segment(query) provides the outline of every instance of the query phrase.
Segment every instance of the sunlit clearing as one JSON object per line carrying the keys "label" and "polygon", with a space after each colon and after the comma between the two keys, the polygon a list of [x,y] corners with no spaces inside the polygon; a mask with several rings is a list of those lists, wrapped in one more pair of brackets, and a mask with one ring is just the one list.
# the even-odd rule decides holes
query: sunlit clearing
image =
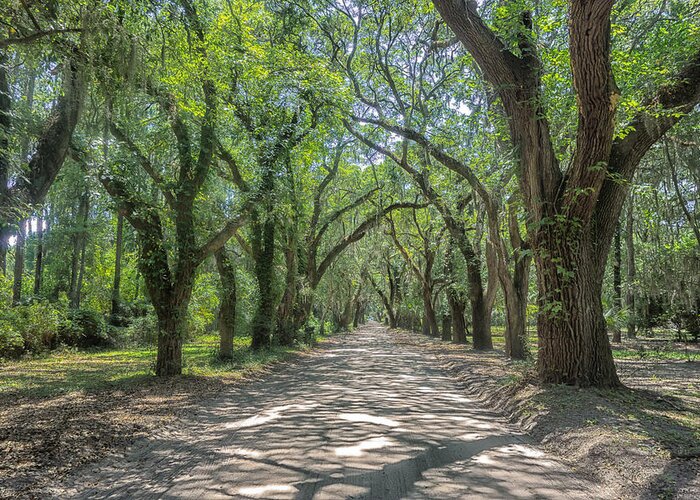
{"label": "sunlit clearing", "polygon": [[335,448],[335,454],[340,457],[359,457],[366,451],[379,449],[387,447],[391,445],[391,440],[385,437],[380,437],[376,438],[372,438],[361,442],[355,446]]}
{"label": "sunlit clearing", "polygon": [[345,413],[337,415],[340,419],[352,422],[357,422],[370,423],[392,427],[396,427],[400,425],[399,423],[393,420],[383,417],[360,413]]}

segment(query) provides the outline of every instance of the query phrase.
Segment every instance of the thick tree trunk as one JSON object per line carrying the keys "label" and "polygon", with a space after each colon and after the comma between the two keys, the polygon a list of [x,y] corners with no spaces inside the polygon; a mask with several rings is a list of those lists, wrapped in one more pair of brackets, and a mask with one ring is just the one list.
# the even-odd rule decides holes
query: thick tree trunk
{"label": "thick tree trunk", "polygon": [[274,256],[275,224],[269,215],[266,220],[255,225],[259,226],[254,229],[253,243],[255,258],[254,268],[258,287],[258,302],[255,315],[252,324],[252,348],[256,350],[270,346],[275,320],[275,310],[273,285],[274,273]]}
{"label": "thick tree trunk", "polygon": [[111,298],[111,317],[113,323],[117,322],[120,315],[121,294],[120,296],[121,280],[122,257],[123,245],[123,224],[124,218],[122,214],[117,214],[117,223],[115,245],[115,257],[114,274]]}
{"label": "thick tree trunk", "polygon": [[442,316],[442,325],[441,334],[442,332],[441,339],[444,341],[452,341],[452,319],[450,315],[447,314]]}
{"label": "thick tree trunk", "polygon": [[363,324],[362,312],[363,306],[362,301],[358,300],[357,300],[355,304],[355,308],[353,320],[353,328],[357,328],[362,322]]}
{"label": "thick tree trunk", "polygon": [[235,267],[231,261],[229,254],[223,246],[220,250],[215,253],[215,259],[221,282],[221,298],[218,319],[218,323],[220,335],[219,356],[222,359],[233,359],[233,345],[235,330],[237,295]]}
{"label": "thick tree trunk", "polygon": [[526,359],[529,353],[528,345],[527,322],[526,314],[528,301],[530,258],[520,255],[515,263],[512,279],[502,282],[506,312],[505,350],[508,357],[512,359],[521,360]]}
{"label": "thick tree trunk", "polygon": [[490,320],[487,316],[486,302],[484,298],[481,276],[481,272],[475,264],[468,264],[469,297],[471,309],[473,345],[474,349],[481,350],[488,350],[493,348],[490,326]]}
{"label": "thick tree trunk", "polygon": [[450,309],[450,315],[452,322],[452,338],[453,342],[461,344],[467,344],[467,335],[465,321],[465,303],[458,297],[456,293],[453,295],[448,292],[448,302]]}
{"label": "thick tree trunk", "polygon": [[16,236],[14,263],[13,288],[13,295],[12,302],[16,305],[21,302],[22,292],[25,257],[25,249],[26,221],[22,220],[19,224]]}
{"label": "thick tree trunk", "polygon": [[440,333],[436,314],[432,302],[432,289],[426,286],[423,286],[422,291],[422,295],[424,310],[424,322],[423,333],[432,337],[439,337]]}
{"label": "thick tree trunk", "polygon": [[573,234],[563,234],[550,226],[547,232],[541,231],[538,237],[542,239],[535,253],[538,278],[539,299],[538,334],[539,334],[537,367],[540,379],[544,382],[561,383],[583,387],[615,387],[620,385],[613,360],[602,307],[602,278],[596,268],[589,228],[572,229]]}
{"label": "thick tree trunk", "polygon": [[635,295],[636,265],[634,241],[633,197],[630,195],[628,201],[626,219],[626,233],[625,237],[627,256],[627,262],[626,305],[628,312],[627,338],[636,338],[636,302]]}
{"label": "thick tree trunk", "polygon": [[277,315],[278,319],[277,324],[277,339],[280,345],[287,346],[293,345],[295,339],[297,328],[295,314],[295,310],[297,294],[297,277],[298,273],[297,258],[297,250],[293,235],[288,243],[284,253],[287,271],[286,273],[285,290],[279,306]]}
{"label": "thick tree trunk", "polygon": [[[618,222],[614,240],[613,280],[613,310],[617,320],[621,311],[622,307],[621,280],[621,268],[622,264],[621,260],[621,234],[620,223]],[[613,328],[613,336],[612,341],[615,343],[621,343],[621,330],[618,324],[616,322]]]}
{"label": "thick tree trunk", "polygon": [[180,375],[182,372],[182,348],[184,333],[186,322],[186,308],[178,307],[157,308],[159,332],[156,365],[156,376],[169,376]]}
{"label": "thick tree trunk", "polygon": [[44,224],[43,209],[37,218],[37,241],[35,262],[33,296],[40,296],[43,274],[43,259],[44,249],[43,244],[44,228]]}

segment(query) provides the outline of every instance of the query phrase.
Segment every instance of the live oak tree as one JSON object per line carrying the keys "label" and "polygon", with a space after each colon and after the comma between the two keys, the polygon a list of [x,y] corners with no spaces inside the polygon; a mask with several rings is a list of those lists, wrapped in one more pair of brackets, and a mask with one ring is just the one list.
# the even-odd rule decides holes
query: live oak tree
{"label": "live oak tree", "polygon": [[477,2],[457,0],[433,0],[437,10],[479,66],[485,79],[493,86],[509,119],[510,137],[519,157],[518,179],[530,221],[530,234],[535,256],[539,293],[538,337],[539,341],[538,372],[542,381],[567,383],[585,386],[619,386],[609,345],[601,301],[603,273],[619,216],[626,198],[629,184],[642,157],[677,122],[695,106],[700,98],[700,50],[691,55],[673,76],[647,97],[645,103],[626,125],[624,135],[616,134],[615,122],[621,94],[615,83],[611,62],[611,26],[612,0],[568,1],[569,57],[578,115],[573,153],[567,168],[563,170],[553,142],[542,85],[542,64],[537,51],[532,12],[526,9],[520,13],[522,25],[515,47],[506,45],[477,12]]}
{"label": "live oak tree", "polygon": [[[139,264],[148,291],[148,295],[158,317],[158,353],[156,363],[156,374],[163,376],[179,374],[182,369],[182,345],[186,329],[188,304],[191,298],[197,268],[206,258],[220,250],[245,220],[242,213],[233,216],[218,230],[197,241],[197,221],[195,203],[208,179],[216,145],[216,123],[218,100],[215,84],[205,67],[201,85],[201,96],[204,106],[196,128],[199,139],[197,149],[193,151],[192,126],[183,108],[187,103],[178,100],[173,91],[157,81],[146,80],[146,98],[158,106],[161,115],[167,122],[175,142],[174,171],[165,173],[161,165],[155,164],[118,121],[119,116],[111,118],[110,132],[131,155],[134,163],[145,173],[162,200],[162,208],[140,195],[124,176],[110,169],[104,169],[99,175],[100,182],[117,204],[119,212],[126,218],[138,233],[141,249]],[[181,5],[184,12],[184,25],[181,29],[192,30],[195,39],[189,53],[192,61],[207,62],[207,33],[201,17],[191,2],[184,0]],[[168,224],[174,225],[174,248],[171,252],[166,222],[162,214],[163,209],[167,215]],[[78,149],[76,157],[82,156]]]}

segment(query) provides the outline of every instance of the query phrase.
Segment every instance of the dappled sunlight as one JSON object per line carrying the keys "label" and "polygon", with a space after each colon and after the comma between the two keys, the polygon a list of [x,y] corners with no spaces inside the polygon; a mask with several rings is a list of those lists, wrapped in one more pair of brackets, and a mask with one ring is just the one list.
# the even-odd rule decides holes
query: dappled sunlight
{"label": "dappled sunlight", "polygon": [[379,449],[391,446],[392,440],[385,437],[378,437],[376,438],[371,438],[361,442],[354,446],[336,448],[335,451],[336,456],[343,457],[361,457],[366,451]]}
{"label": "dappled sunlight", "polygon": [[390,427],[396,427],[400,425],[399,423],[393,420],[383,417],[365,414],[357,413],[350,413],[346,414],[340,413],[342,414],[338,414],[338,418],[352,422],[362,422],[375,424],[382,425]]}
{"label": "dappled sunlight", "polygon": [[243,487],[238,490],[238,493],[242,495],[251,497],[258,498],[274,493],[282,493],[295,491],[293,487],[289,485],[279,484],[272,484],[268,485],[258,486]]}
{"label": "dappled sunlight", "polygon": [[137,449],[119,463],[97,468],[88,478],[75,478],[77,484],[97,484],[75,491],[84,497],[136,497],[146,491],[153,497],[220,497],[310,499],[359,498],[431,498],[443,500],[472,497],[553,498],[590,498],[590,485],[579,481],[561,464],[544,467],[541,453],[529,445],[526,437],[502,421],[496,414],[475,406],[471,399],[463,395],[455,382],[411,345],[394,344],[388,330],[375,324],[330,342],[313,355],[278,370],[265,379],[235,387],[203,406],[182,428],[187,431],[167,433]]}

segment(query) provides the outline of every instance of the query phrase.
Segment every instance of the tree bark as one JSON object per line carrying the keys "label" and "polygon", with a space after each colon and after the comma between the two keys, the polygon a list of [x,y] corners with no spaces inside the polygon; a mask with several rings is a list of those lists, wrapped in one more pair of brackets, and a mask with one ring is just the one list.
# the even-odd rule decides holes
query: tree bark
{"label": "tree bark", "polygon": [[70,307],[74,309],[79,308],[80,302],[80,289],[82,284],[80,278],[81,271],[84,261],[84,247],[86,246],[87,232],[87,225],[89,210],[89,193],[86,191],[81,195],[76,220],[77,230],[73,238],[73,249],[71,265],[71,277],[69,293]]}
{"label": "tree bark", "polygon": [[120,315],[121,301],[121,296],[120,292],[121,284],[122,257],[123,245],[123,225],[124,217],[120,212],[117,216],[117,223],[115,243],[115,257],[114,274],[111,298],[111,317],[113,323],[117,321]]}
{"label": "tree bark", "polygon": [[273,284],[274,274],[274,261],[275,225],[271,214],[267,214],[264,221],[254,220],[261,215],[254,216],[253,226],[253,250],[255,257],[254,269],[259,293],[257,306],[252,325],[252,349],[257,350],[270,346],[275,320],[275,310]]}
{"label": "tree bark", "polygon": [[14,264],[13,287],[12,304],[17,305],[21,302],[25,257],[25,245],[26,225],[27,221],[21,220],[18,226],[16,237]]}
{"label": "tree bark", "polygon": [[422,288],[422,297],[424,309],[424,320],[423,333],[432,337],[439,337],[440,333],[436,314],[432,304],[432,288],[425,285]]}
{"label": "tree bark", "polygon": [[229,252],[223,247],[215,253],[215,259],[221,282],[221,298],[218,317],[218,323],[220,335],[219,356],[222,359],[233,359],[233,353],[236,316],[237,294],[236,277],[235,268],[231,260]]}
{"label": "tree bark", "polygon": [[441,339],[444,341],[452,341],[452,317],[448,314],[442,315],[442,320]]}
{"label": "tree bark", "polygon": [[10,194],[8,188],[10,160],[9,141],[10,137],[12,110],[7,65],[9,61],[4,51],[0,51],[0,270],[5,276],[7,272],[7,254],[9,246],[9,238],[12,232],[10,224],[14,217],[11,208]]}
{"label": "tree bark", "polygon": [[613,309],[616,316],[616,322],[613,328],[613,337],[612,342],[617,343],[621,343],[621,330],[617,322],[617,318],[621,312],[622,308],[621,277],[621,268],[622,264],[621,260],[621,232],[620,223],[618,222],[614,240],[613,280]]}
{"label": "tree bark", "polygon": [[34,282],[33,292],[34,296],[39,296],[41,291],[43,272],[43,267],[44,247],[43,243],[44,235],[44,212],[42,209],[37,216],[37,230],[36,234],[37,238],[37,244],[36,248]]}
{"label": "tree bark", "polygon": [[551,227],[546,239],[541,242],[535,261],[538,273],[539,305],[538,328],[538,372],[543,382],[552,383],[562,383],[584,387],[615,387],[620,385],[616,372],[606,328],[601,302],[602,280],[597,271],[589,228],[580,228],[578,234],[562,235]]}
{"label": "tree bark", "polygon": [[297,331],[301,324],[297,325],[297,318],[305,320],[302,315],[296,314],[295,308],[297,305],[297,279],[299,270],[298,267],[295,228],[289,228],[289,236],[284,253],[286,269],[285,289],[277,313],[277,339],[280,344],[284,346],[289,346],[293,345]]}
{"label": "tree bark", "polygon": [[627,338],[636,338],[636,326],[637,314],[635,292],[636,282],[636,263],[634,241],[634,223],[633,208],[634,202],[633,195],[630,194],[627,205],[626,222],[626,232],[625,237],[627,257],[627,262],[626,305],[628,311]]}
{"label": "tree bark", "polygon": [[182,374],[182,348],[184,333],[186,322],[186,307],[156,307],[159,329],[156,365],[156,375],[164,377],[178,375]]}

